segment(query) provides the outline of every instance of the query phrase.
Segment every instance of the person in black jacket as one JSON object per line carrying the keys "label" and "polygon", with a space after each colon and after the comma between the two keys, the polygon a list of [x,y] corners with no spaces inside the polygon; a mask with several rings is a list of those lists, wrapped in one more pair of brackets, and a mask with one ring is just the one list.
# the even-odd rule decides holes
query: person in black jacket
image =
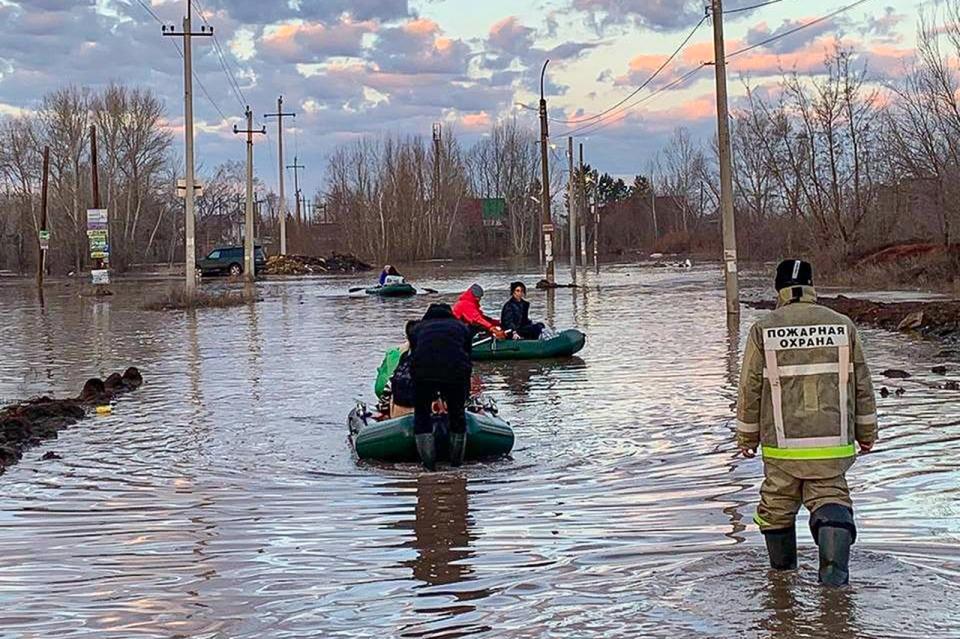
{"label": "person in black jacket", "polygon": [[430,470],[435,468],[436,450],[432,419],[434,401],[439,396],[447,406],[450,436],[450,460],[452,465],[459,466],[463,459],[466,442],[466,425],[465,406],[470,391],[472,332],[467,326],[455,318],[448,304],[432,304],[411,335],[411,370],[414,383],[414,425],[416,446],[423,465]]}
{"label": "person in black jacket", "polygon": [[544,329],[544,323],[533,323],[529,318],[530,303],[524,299],[526,292],[526,285],[522,282],[518,281],[511,284],[511,298],[504,304],[501,314],[501,327],[506,331],[512,331],[514,339],[539,339]]}

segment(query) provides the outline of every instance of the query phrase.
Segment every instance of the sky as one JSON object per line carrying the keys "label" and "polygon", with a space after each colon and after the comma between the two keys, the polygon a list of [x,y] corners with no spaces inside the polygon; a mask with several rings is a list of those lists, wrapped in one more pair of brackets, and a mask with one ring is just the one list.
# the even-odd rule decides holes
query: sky
{"label": "sky", "polygon": [[[669,85],[714,57],[711,20],[703,20],[705,0],[194,0],[194,29],[212,24],[216,38],[194,38],[195,109],[197,162],[203,172],[226,160],[244,160],[243,136],[233,135],[233,124],[244,126],[244,105],[250,104],[257,125],[266,124],[269,133],[256,139],[255,164],[258,177],[271,188],[278,182],[277,123],[261,116],[276,109],[278,95],[297,118],[285,120],[285,164],[293,164],[294,153],[305,167],[300,176],[306,194],[321,189],[330,150],[365,136],[389,133],[430,136],[433,122],[458,135],[467,146],[486,135],[495,123],[513,118],[530,128],[535,141],[541,65],[549,57],[545,87],[551,119],[551,142],[563,149],[568,131],[584,144],[586,161],[606,172],[626,176],[647,171],[654,157],[677,127],[686,127],[696,139],[709,142],[715,132],[714,67],[706,66],[683,83]],[[183,124],[183,63],[172,38],[161,35],[161,23],[181,27],[188,0],[0,0],[0,20],[5,27],[0,43],[0,116],[34,110],[45,92],[70,84],[98,87],[114,82],[150,87],[166,103],[167,121],[182,154]],[[893,82],[904,73],[914,53],[916,28],[921,14],[939,10],[938,0],[868,0],[848,11],[764,45],[764,41],[837,10],[854,0],[782,0],[750,10],[765,0],[725,0],[725,35],[732,108],[742,100],[745,83],[758,88],[775,87],[784,69],[812,76],[822,71],[825,54],[838,42],[854,50],[878,84]],[[603,119],[585,119],[608,110],[640,87],[686,39],[687,43],[665,70],[623,106]],[[759,47],[733,57],[731,53],[758,43]]]}

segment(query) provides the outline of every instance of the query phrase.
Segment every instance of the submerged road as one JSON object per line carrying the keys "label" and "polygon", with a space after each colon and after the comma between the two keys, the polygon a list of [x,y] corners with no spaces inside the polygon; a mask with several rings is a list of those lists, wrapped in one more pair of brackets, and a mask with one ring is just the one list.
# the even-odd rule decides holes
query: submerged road
{"label": "submerged road", "polygon": [[[618,266],[588,276],[583,290],[531,291],[532,313],[559,327],[579,327],[589,335],[586,348],[574,360],[477,364],[477,380],[517,431],[513,458],[429,475],[412,466],[357,465],[348,445],[345,417],[357,400],[371,400],[374,374],[384,350],[402,339],[403,320],[420,315],[431,300],[450,301],[474,280],[486,286],[485,308],[498,310],[515,275],[535,283],[533,271],[459,269],[449,266],[407,273],[413,283],[438,289],[441,295],[385,301],[345,292],[367,281],[357,277],[274,280],[259,284],[263,301],[249,306],[184,313],[140,311],[145,298],[164,291],[168,284],[119,283],[110,301],[81,300],[73,287],[51,286],[42,309],[29,282],[0,287],[0,397],[9,401],[41,393],[70,394],[88,377],[136,364],[147,382],[137,393],[122,398],[110,416],[90,418],[31,451],[0,480],[0,637],[202,637],[206,638],[393,637],[948,637],[960,634],[960,393],[935,388],[938,345],[875,329],[863,329],[876,386],[903,387],[906,393],[878,399],[882,441],[849,474],[861,532],[852,557],[852,588],[827,592],[816,585],[816,554],[801,511],[801,571],[768,577],[762,538],[751,522],[762,472],[759,460],[740,459],[733,444],[736,384],[743,338],[761,312],[745,308],[741,325],[726,325],[720,268],[658,269]],[[885,381],[878,373],[887,368],[907,369],[911,379]],[[748,278],[743,288],[752,297],[773,294]],[[52,449],[63,459],[40,461]]]}

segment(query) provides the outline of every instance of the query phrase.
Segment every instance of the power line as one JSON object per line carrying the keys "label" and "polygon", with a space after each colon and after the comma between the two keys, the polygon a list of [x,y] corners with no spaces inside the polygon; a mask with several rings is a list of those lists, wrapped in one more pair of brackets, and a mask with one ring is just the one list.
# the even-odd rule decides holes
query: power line
{"label": "power line", "polygon": [[[227,120],[228,118],[220,107],[213,99],[195,70],[191,71],[194,79],[204,95],[223,120]],[[135,1],[156,21],[163,26],[167,26],[148,5],[142,0]],[[184,56],[182,49],[175,40],[170,39],[171,43],[177,51],[182,60]]]}
{"label": "power line", "polygon": [[[219,61],[221,68],[226,76],[230,87],[238,101],[241,108],[245,109],[248,104],[236,78],[229,68],[223,49],[214,31],[213,36],[214,49]],[[206,17],[204,9],[200,4],[199,0],[192,0],[194,6],[197,10],[203,22],[207,25],[212,27]]]}
{"label": "power line", "polygon": [[[734,52],[725,56],[726,61],[730,59],[794,34],[807,28],[817,25],[865,3],[870,0],[857,0],[857,1],[796,27]],[[649,95],[622,108],[621,113],[647,102],[656,96],[682,83],[705,67],[713,63],[701,63],[701,65],[693,69],[676,80],[660,88]],[[567,136],[577,133],[593,133],[625,118],[606,119],[602,122],[597,122],[580,127],[564,133],[563,136]]]}
{"label": "power line", "polygon": [[782,2],[784,0],[768,0],[768,1],[756,4],[750,6],[733,9],[725,9],[723,13],[726,14],[732,14],[744,12],[753,10],[757,9]]}
{"label": "power line", "polygon": [[[580,124],[601,119],[606,115],[613,111],[634,97],[660,75],[663,71],[676,57],[689,42],[709,16],[705,15],[696,25],[667,59],[658,67],[654,73],[650,76],[639,86],[627,96],[609,108],[597,114],[581,118],[567,119],[558,119],[548,118],[553,122],[564,124]],[[562,134],[567,137],[572,131]]]}
{"label": "power line", "polygon": [[701,64],[687,72],[678,78],[627,106],[618,115],[624,116],[618,118],[614,117],[603,121],[593,123],[572,131],[569,133],[594,133],[625,119],[630,109],[645,103],[651,100],[657,96],[682,84],[705,68],[713,63],[701,63]]}
{"label": "power line", "polygon": [[728,60],[739,55],[771,43],[794,34],[804,29],[817,25],[865,3],[870,0],[857,0],[857,1],[845,6],[830,13],[771,37],[759,42],[736,51],[726,56]]}

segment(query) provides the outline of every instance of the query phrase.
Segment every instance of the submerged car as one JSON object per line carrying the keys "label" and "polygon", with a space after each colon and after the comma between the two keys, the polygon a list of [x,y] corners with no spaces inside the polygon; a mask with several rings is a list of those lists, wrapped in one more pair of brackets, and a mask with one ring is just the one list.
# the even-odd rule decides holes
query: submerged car
{"label": "submerged car", "polygon": [[[244,246],[230,246],[228,247],[218,247],[197,262],[197,272],[203,276],[212,275],[226,275],[237,276],[243,274],[244,256]],[[266,257],[262,247],[256,246],[254,252],[255,270],[258,274],[266,267]]]}

